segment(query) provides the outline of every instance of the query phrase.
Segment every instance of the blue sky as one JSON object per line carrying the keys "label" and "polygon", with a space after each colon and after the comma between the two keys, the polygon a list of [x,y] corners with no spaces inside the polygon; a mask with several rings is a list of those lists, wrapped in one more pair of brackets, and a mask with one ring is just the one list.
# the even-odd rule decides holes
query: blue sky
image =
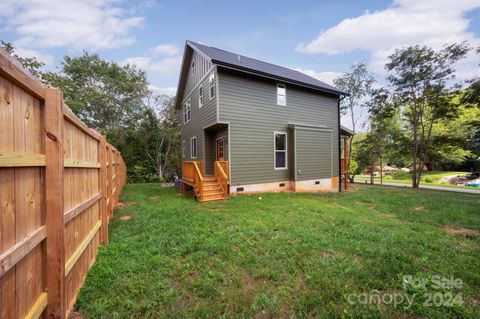
{"label": "blue sky", "polygon": [[[63,55],[79,55],[83,49],[100,54],[103,58],[121,63],[134,63],[147,71],[152,87],[160,92],[175,93],[184,42],[188,39],[302,71],[330,83],[339,73],[346,71],[351,63],[360,60],[367,60],[380,82],[385,77],[383,66],[388,56],[395,48],[418,43],[440,48],[444,43],[467,40],[476,46],[480,46],[480,0],[453,0],[337,1],[205,1],[201,0],[185,1],[49,0],[1,0],[0,5],[0,38],[14,43],[21,55],[35,55],[47,63],[47,69],[57,69]],[[472,55],[458,67],[458,77],[463,80],[479,73],[478,56]]]}

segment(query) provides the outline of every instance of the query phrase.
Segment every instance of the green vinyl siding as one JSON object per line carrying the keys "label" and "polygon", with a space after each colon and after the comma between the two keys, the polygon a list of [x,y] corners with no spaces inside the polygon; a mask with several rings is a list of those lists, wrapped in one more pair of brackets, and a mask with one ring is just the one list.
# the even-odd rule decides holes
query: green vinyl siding
{"label": "green vinyl siding", "polygon": [[332,172],[333,166],[332,146],[334,141],[336,140],[335,136],[332,136],[332,132],[323,130],[295,127],[296,143],[296,180],[300,181],[325,178],[331,178],[334,172]]}
{"label": "green vinyl siding", "polygon": [[[262,183],[289,180],[294,176],[295,165],[292,161],[292,151],[294,140],[291,131],[288,135],[288,170],[274,170],[274,131],[280,131],[289,132],[288,123],[301,123],[311,125],[328,127],[332,132],[332,136],[336,142],[338,134],[338,101],[337,97],[295,86],[286,84],[286,106],[281,106],[276,103],[277,86],[278,82],[263,78],[218,67],[217,72],[219,107],[219,121],[229,123],[230,127],[230,135],[229,139],[230,147],[231,185],[238,185]],[[338,158],[338,143],[332,143],[332,158]],[[338,171],[338,161],[331,161],[333,172]],[[317,178],[321,178],[323,173],[319,171]]]}
{"label": "green vinyl siding", "polygon": [[[203,88],[203,92],[208,92],[208,75],[203,78],[203,79],[198,85],[193,88],[189,95],[184,98],[184,102],[190,99],[191,107],[191,119],[188,123],[184,124],[182,119],[181,130],[182,140],[185,140],[187,144],[186,157],[182,157],[182,162],[185,160],[192,160],[205,161],[205,151],[209,147],[206,135],[207,134],[204,129],[216,123],[217,115],[217,102],[215,98],[211,99],[204,95],[204,102],[203,107],[199,108],[199,98],[198,89],[201,85]],[[190,138],[194,136],[197,136],[197,155],[196,159],[191,159]],[[214,68],[211,72],[215,72]]]}

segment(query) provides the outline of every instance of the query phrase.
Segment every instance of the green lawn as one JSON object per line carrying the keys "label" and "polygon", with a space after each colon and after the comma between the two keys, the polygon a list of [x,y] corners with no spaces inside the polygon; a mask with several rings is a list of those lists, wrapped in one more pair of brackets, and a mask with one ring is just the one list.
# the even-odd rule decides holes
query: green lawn
{"label": "green lawn", "polygon": [[[480,230],[480,199],[478,195],[383,187],[353,186],[350,193],[312,194],[291,193],[236,196],[224,202],[198,204],[194,199],[178,194],[174,189],[152,184],[138,184],[125,186],[121,200],[134,203],[116,211],[110,227],[110,245],[102,247],[81,291],[75,308],[86,318],[369,318],[480,318],[480,236],[472,233]],[[391,303],[361,304],[365,294],[386,297],[402,293],[417,294],[410,307],[405,303],[395,306]],[[451,296],[461,295],[464,305],[428,306],[428,293],[435,293],[446,301]],[[431,287],[436,275],[461,279],[464,284],[454,289]],[[427,281],[426,288],[409,283],[405,288],[402,282],[403,274]],[[470,229],[472,234],[462,234],[461,227]],[[446,233],[445,227],[455,230],[460,234]]]}
{"label": "green lawn", "polygon": [[[421,180],[421,185],[427,185],[449,187],[459,188],[476,189],[468,186],[459,186],[450,184],[442,181],[443,176],[444,177],[455,175],[466,175],[468,172],[446,171],[432,171],[422,173]],[[401,172],[394,175],[384,175],[383,180],[384,182],[405,184],[411,185],[411,173]],[[356,175],[355,178],[355,182],[370,182],[370,175]],[[381,177],[378,176],[374,177],[374,184],[380,184],[380,178]]]}

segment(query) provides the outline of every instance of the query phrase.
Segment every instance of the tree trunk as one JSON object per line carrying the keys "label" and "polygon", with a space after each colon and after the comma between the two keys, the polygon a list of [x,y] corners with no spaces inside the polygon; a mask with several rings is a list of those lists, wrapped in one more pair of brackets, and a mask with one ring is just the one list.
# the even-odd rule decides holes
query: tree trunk
{"label": "tree trunk", "polygon": [[373,159],[371,162],[370,182],[370,184],[374,184],[374,167],[375,163]]}
{"label": "tree trunk", "polygon": [[383,165],[382,156],[380,156],[380,184],[383,185]]}
{"label": "tree trunk", "polygon": [[417,171],[417,162],[418,148],[417,123],[418,119],[416,113],[417,112],[414,112],[413,119],[413,135],[412,156],[412,161],[413,165],[412,172],[412,187],[414,188],[418,188]]}

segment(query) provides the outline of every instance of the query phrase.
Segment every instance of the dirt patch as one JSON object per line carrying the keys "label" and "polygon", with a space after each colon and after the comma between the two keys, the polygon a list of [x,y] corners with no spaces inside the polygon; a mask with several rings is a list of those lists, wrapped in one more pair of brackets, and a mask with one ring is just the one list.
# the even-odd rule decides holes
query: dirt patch
{"label": "dirt patch", "polygon": [[320,256],[323,258],[332,258],[334,254],[332,252],[326,251],[322,251],[321,253],[320,251]]}
{"label": "dirt patch", "polygon": [[452,235],[480,235],[480,231],[464,228],[460,227],[446,226],[442,229],[446,232]]}
{"label": "dirt patch", "polygon": [[196,280],[197,276],[197,272],[192,272],[188,273],[188,274],[185,279],[189,284],[191,284]]}
{"label": "dirt patch", "polygon": [[305,273],[302,271],[300,274],[297,285],[295,288],[295,292],[297,293],[304,289],[305,287]]}
{"label": "dirt patch", "polygon": [[136,204],[136,202],[131,201],[128,201],[124,202],[118,202],[115,206],[115,207],[120,208],[122,208],[130,206]]}
{"label": "dirt patch", "polygon": [[127,215],[120,217],[120,220],[123,221],[127,221],[131,219],[131,216]]}
{"label": "dirt patch", "polygon": [[413,209],[416,211],[424,211],[425,209],[425,207],[423,206],[418,206]]}
{"label": "dirt patch", "polygon": [[476,299],[470,299],[469,301],[468,299],[468,304],[475,307],[479,307],[480,305],[480,300]]}
{"label": "dirt patch", "polygon": [[250,275],[248,271],[243,269],[241,278],[242,276],[243,287],[246,292],[248,292],[254,289],[258,286],[258,283],[256,279]]}
{"label": "dirt patch", "polygon": [[257,311],[254,317],[255,319],[259,319],[274,318],[273,314],[268,311],[264,310],[260,310],[258,311]]}
{"label": "dirt patch", "polygon": [[151,199],[158,199],[161,197],[158,195],[153,195],[148,197]]}
{"label": "dirt patch", "polygon": [[79,311],[75,311],[77,312],[73,312],[69,315],[69,319],[82,319],[84,318],[83,314]]}

